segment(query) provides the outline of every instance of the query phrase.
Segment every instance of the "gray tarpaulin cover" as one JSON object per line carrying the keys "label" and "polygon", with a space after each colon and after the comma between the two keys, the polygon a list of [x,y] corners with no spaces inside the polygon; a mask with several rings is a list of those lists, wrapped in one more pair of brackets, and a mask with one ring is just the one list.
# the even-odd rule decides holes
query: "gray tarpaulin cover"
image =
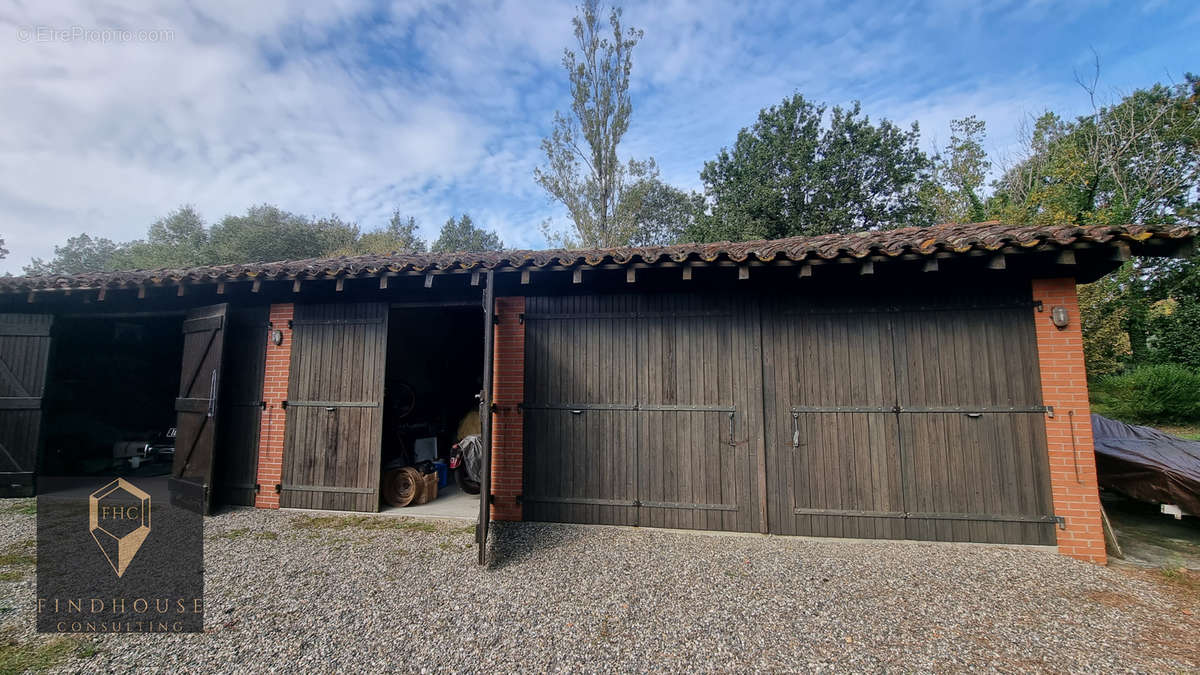
{"label": "gray tarpaulin cover", "polygon": [[473,480],[478,481],[480,480],[483,449],[482,441],[478,435],[469,435],[459,441],[458,445],[462,453],[462,457],[469,477]]}
{"label": "gray tarpaulin cover", "polygon": [[1200,516],[1200,442],[1186,440],[1166,434],[1150,427],[1131,425],[1092,414],[1092,425],[1100,486],[1114,490],[1143,501],[1177,505],[1188,514]]}

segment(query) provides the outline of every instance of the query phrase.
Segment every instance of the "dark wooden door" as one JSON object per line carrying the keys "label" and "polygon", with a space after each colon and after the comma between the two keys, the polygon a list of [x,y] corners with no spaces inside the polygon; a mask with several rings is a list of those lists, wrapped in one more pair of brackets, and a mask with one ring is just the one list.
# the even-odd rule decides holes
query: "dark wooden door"
{"label": "dark wooden door", "polygon": [[297,305],[293,325],[290,381],[288,394],[281,506],[375,512],[379,507],[379,483],[381,468],[382,412],[386,366],[388,304],[384,303],[344,303],[317,305]]}
{"label": "dark wooden door", "polygon": [[269,307],[232,308],[227,315],[227,322],[223,374],[218,406],[220,417],[214,469],[214,495],[218,503],[249,506],[254,505],[260,423],[263,407],[262,389],[265,364]]}
{"label": "dark wooden door", "polygon": [[671,295],[528,298],[526,307],[525,518],[533,520],[752,531],[760,527],[758,468],[761,443],[759,360],[755,307],[728,296]]}
{"label": "dark wooden door", "polygon": [[898,429],[892,340],[889,315],[874,313],[826,313],[811,311],[787,299],[764,308],[764,398],[767,408],[767,459],[769,519],[773,533],[798,535],[875,538],[904,538],[904,529]]}
{"label": "dark wooden door", "polygon": [[50,331],[54,317],[48,315],[19,314],[0,315],[0,497],[31,496],[34,492],[34,479],[38,455],[42,417],[42,407],[51,342]]}
{"label": "dark wooden door", "polygon": [[783,534],[1043,544],[1054,544],[1054,521],[1051,506],[1036,350],[1028,293],[995,293],[984,302],[925,308],[847,298],[837,307],[813,307],[798,299],[772,299],[764,313],[766,421],[771,530]]}
{"label": "dark wooden door", "polygon": [[219,395],[222,371],[227,309],[226,303],[191,310],[182,324],[183,350],[179,391],[175,406],[177,431],[172,475],[175,479],[201,485],[204,500],[203,513],[209,512],[214,448],[217,437]]}
{"label": "dark wooden door", "polygon": [[900,442],[904,450],[908,513],[906,536],[917,539],[1010,543],[1053,544],[1056,538],[1049,482],[1049,470],[1032,308],[1027,303],[978,309],[902,313],[895,315]]}

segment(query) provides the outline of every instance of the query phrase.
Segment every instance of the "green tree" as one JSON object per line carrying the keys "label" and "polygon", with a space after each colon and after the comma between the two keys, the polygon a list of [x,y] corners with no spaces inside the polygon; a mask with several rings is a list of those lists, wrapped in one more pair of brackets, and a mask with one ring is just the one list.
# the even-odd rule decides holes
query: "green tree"
{"label": "green tree", "polygon": [[145,240],[137,240],[123,245],[110,262],[110,267],[117,269],[132,269],[179,268],[209,264],[215,259],[207,229],[203,220],[192,206],[186,204],[150,225]]}
{"label": "green tree", "polygon": [[906,132],[886,119],[874,125],[856,102],[848,109],[833,107],[827,124],[823,124],[826,108],[797,94],[761,111],[755,124],[740,131],[732,149],[723,148],[716,159],[705,164],[701,176],[712,210],[690,234],[701,241],[771,238],[929,224],[933,217],[925,199],[931,177],[931,161],[918,147],[919,131],[916,123]]}
{"label": "green tree", "polygon": [[335,216],[315,219],[290,213],[268,204],[249,208],[245,216],[227,216],[209,231],[213,262],[218,264],[294,260],[325,256],[341,248],[353,246],[359,239],[359,228],[354,224],[345,222]]}
{"label": "green tree", "polygon": [[493,231],[487,231],[475,226],[468,214],[464,214],[457,221],[452,217],[446,221],[437,239],[432,245],[431,250],[438,253],[449,252],[476,252],[498,250],[503,249],[503,243],[497,234]]}
{"label": "green tree", "polygon": [[363,254],[390,255],[400,253],[415,253],[426,252],[426,242],[418,236],[419,225],[413,216],[403,217],[397,209],[389,219],[389,223],[385,228],[364,233],[354,241],[333,251],[334,255],[359,255]]}
{"label": "green tree", "polygon": [[564,49],[563,65],[569,75],[573,114],[566,116],[556,111],[552,134],[541,142],[548,163],[534,172],[535,179],[551,197],[566,206],[573,223],[573,232],[552,233],[547,225],[543,227],[549,240],[567,246],[604,247],[624,245],[635,237],[638,192],[629,189],[631,183],[657,176],[654,160],[620,162],[618,147],[629,126],[632,104],[629,92],[629,80],[632,67],[632,51],[643,35],[642,31],[631,28],[622,30],[620,8],[613,8],[608,16],[612,39],[603,38],[597,0],[585,0],[573,22],[579,53]]}
{"label": "green tree", "polygon": [[674,187],[654,177],[649,177],[638,181],[631,186],[631,191],[638,194],[632,201],[638,204],[638,209],[634,216],[633,234],[628,243],[637,246],[653,246],[680,243],[696,226],[697,220],[704,212],[704,200],[702,195]]}
{"label": "green tree", "polygon": [[24,274],[28,276],[43,275],[64,275],[99,272],[111,269],[112,260],[121,248],[109,239],[91,236],[85,233],[68,238],[65,244],[54,248],[54,257],[47,261],[39,258],[33,258],[29,264],[23,267]]}
{"label": "green tree", "polygon": [[[1093,103],[1093,112],[1069,122],[1049,112],[1038,118],[1027,135],[1025,156],[998,178],[989,208],[995,216],[1013,223],[1087,225],[1134,223],[1196,223],[1200,205],[1200,80],[1189,73],[1183,83],[1168,86],[1160,84],[1137,90],[1111,104],[1096,103],[1095,81],[1085,87]],[[1089,371],[1102,372],[1111,368],[1110,354],[1123,354],[1128,343],[1128,363],[1149,363],[1166,359],[1178,362],[1186,348],[1152,349],[1156,336],[1170,335],[1169,343],[1195,338],[1197,332],[1186,327],[1191,316],[1187,302],[1200,294],[1200,258],[1182,260],[1139,259],[1125,265],[1119,273],[1100,282],[1104,289],[1081,288],[1081,312],[1086,316],[1119,315],[1123,330],[1121,335],[1085,327]],[[1155,315],[1151,308],[1165,299],[1180,303],[1183,309],[1175,314]]]}
{"label": "green tree", "polygon": [[980,222],[987,219],[983,190],[986,177],[992,166],[983,145],[986,135],[986,123],[973,115],[965,118],[952,120],[950,124],[951,137],[949,142],[934,159],[931,198],[936,221],[942,223]]}

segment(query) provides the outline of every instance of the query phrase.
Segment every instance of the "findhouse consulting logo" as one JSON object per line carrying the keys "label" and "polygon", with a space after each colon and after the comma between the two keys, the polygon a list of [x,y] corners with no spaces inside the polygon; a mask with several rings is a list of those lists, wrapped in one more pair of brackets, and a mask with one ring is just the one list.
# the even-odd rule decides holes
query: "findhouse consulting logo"
{"label": "findhouse consulting logo", "polygon": [[38,480],[37,625],[38,632],[75,633],[163,633],[196,632],[203,630],[203,521],[197,505],[203,503],[201,486],[164,476],[142,476],[138,477],[44,478]]}
{"label": "findhouse consulting logo", "polygon": [[[121,577],[151,531],[151,496],[122,478],[118,478],[89,496],[89,531],[117,576]],[[131,498],[137,503],[128,503]]]}

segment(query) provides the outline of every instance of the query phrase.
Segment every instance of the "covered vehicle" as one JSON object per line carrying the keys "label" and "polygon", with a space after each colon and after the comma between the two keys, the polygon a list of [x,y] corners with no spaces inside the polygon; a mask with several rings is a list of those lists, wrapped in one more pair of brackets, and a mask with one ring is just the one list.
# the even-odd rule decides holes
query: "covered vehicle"
{"label": "covered vehicle", "polygon": [[1149,427],[1128,424],[1091,414],[1099,483],[1101,487],[1113,490],[1142,501],[1177,505],[1186,513],[1200,517],[1200,442],[1178,438]]}

